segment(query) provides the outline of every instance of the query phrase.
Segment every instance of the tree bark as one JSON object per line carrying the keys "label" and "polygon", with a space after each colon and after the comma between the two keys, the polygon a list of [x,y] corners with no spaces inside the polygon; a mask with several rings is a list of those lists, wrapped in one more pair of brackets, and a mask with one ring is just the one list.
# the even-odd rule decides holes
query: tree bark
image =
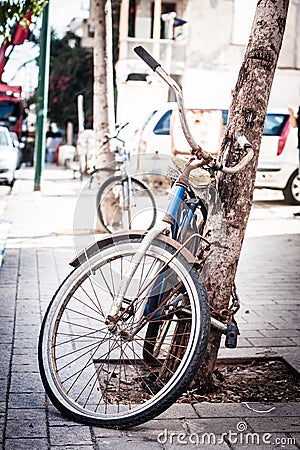
{"label": "tree bark", "polygon": [[[93,111],[96,154],[96,167],[101,168],[108,166],[114,168],[114,154],[111,150],[111,141],[108,141],[104,146],[105,134],[113,131],[115,126],[114,109],[113,68],[113,56],[112,49],[113,45],[112,38],[112,19],[111,0],[93,0],[94,2],[94,68],[94,84]],[[110,195],[104,199],[101,208],[106,211],[106,218],[114,209],[112,205],[117,200]],[[101,184],[112,174],[108,172],[102,171],[97,173],[97,181]],[[106,231],[102,226],[97,218],[96,228],[100,231]]]}
{"label": "tree bark", "polygon": [[105,138],[105,134],[113,130],[115,122],[114,117],[113,82],[112,53],[112,27],[111,4],[111,0],[93,0],[95,17],[94,22],[94,90],[93,107],[94,125],[96,148],[98,149],[96,154],[98,166],[103,167],[114,160],[114,156],[110,151],[109,145],[101,146]]}
{"label": "tree bark", "polygon": [[[226,223],[225,247],[222,251],[216,267],[205,283],[211,305],[218,310],[227,308],[229,303],[248,219],[251,209],[255,178],[261,139],[270,92],[282,42],[288,9],[289,0],[259,0],[247,48],[234,91],[229,113],[229,118],[221,148],[221,156],[223,163],[227,166],[233,166],[241,159],[243,153],[235,141],[234,136],[237,131],[245,135],[253,145],[254,155],[252,160],[242,172],[232,175],[221,174],[218,191],[223,207]],[[220,333],[212,330],[206,356],[193,383],[193,387],[206,389],[210,386],[217,356],[220,345]]]}

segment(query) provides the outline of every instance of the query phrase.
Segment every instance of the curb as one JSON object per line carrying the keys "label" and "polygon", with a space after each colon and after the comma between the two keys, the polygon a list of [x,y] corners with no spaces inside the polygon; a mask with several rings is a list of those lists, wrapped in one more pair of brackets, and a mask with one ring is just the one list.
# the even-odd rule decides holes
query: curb
{"label": "curb", "polygon": [[0,267],[2,267],[5,251],[6,241],[8,236],[9,230],[11,226],[11,222],[5,220],[1,220],[0,223]]}

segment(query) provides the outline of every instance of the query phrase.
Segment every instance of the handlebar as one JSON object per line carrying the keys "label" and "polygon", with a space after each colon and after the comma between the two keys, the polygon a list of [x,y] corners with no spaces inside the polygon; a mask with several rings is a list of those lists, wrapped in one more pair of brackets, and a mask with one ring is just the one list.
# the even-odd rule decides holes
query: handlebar
{"label": "handlebar", "polygon": [[109,140],[116,139],[120,140],[121,142],[125,142],[118,137],[122,129],[123,129],[130,123],[128,122],[127,122],[123,124],[117,124],[115,127],[115,132],[112,134],[107,133],[105,134],[105,138],[107,139],[105,143],[107,143]]}
{"label": "handlebar", "polygon": [[161,67],[161,64],[156,61],[142,46],[138,46],[134,48],[135,53],[155,72],[158,67]]}
{"label": "handlebar", "polygon": [[216,170],[219,170],[227,174],[237,173],[245,167],[253,157],[254,153],[252,149],[252,146],[246,138],[240,133],[236,133],[235,136],[239,144],[247,153],[241,160],[240,162],[233,167],[227,167],[218,161],[208,152],[204,151],[200,145],[194,140],[188,125],[185,113],[182,92],[180,87],[166,71],[162,68],[160,63],[155,60],[142,46],[138,46],[133,49],[137,55],[156,73],[167,83],[174,93],[178,107],[181,126],[186,139],[191,148],[191,153],[197,157],[201,161],[201,165],[205,165],[208,164]]}
{"label": "handlebar", "polygon": [[238,132],[236,132],[235,137],[240,147],[248,153],[233,167],[228,167],[224,166],[219,162],[217,160],[217,164],[219,164],[222,166],[220,168],[216,167],[216,169],[226,174],[233,174],[238,172],[242,170],[250,161],[253,158],[254,154],[251,143],[249,142],[245,136]]}

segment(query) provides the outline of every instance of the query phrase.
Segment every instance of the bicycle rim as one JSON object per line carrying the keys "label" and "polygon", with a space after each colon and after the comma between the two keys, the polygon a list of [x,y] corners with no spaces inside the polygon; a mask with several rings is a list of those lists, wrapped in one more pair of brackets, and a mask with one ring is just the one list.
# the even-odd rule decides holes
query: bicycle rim
{"label": "bicycle rim", "polygon": [[[149,295],[157,292],[162,287],[155,284],[158,272],[170,259],[173,250],[157,242],[149,248],[130,283],[121,310],[121,318],[115,331],[110,333],[105,322],[114,295],[133,255],[138,247],[138,242],[127,241],[108,246],[69,276],[58,291],[48,309],[43,322],[39,344],[39,360],[42,379],[47,393],[56,407],[71,418],[88,424],[110,427],[125,427],[147,421],[164,410],[174,402],[188,386],[198,368],[200,360],[205,351],[208,336],[209,316],[206,295],[196,273],[180,255],[168,264],[168,289],[164,292],[163,306],[145,314],[145,306]],[[147,327],[156,329],[156,336],[147,337]],[[163,341],[159,341],[160,329],[164,330]],[[152,325],[159,321],[160,327]],[[170,290],[171,283],[176,289]],[[151,339],[151,346],[146,342]],[[153,345],[153,339],[158,341]]]}

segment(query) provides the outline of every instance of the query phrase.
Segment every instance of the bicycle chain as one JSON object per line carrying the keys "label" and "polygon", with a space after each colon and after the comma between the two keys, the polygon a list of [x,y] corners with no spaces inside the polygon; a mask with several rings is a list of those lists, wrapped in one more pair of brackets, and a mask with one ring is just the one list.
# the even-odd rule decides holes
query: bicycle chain
{"label": "bicycle chain", "polygon": [[211,313],[214,316],[216,316],[223,321],[228,324],[229,323],[236,323],[234,316],[240,308],[240,299],[237,293],[236,284],[234,283],[232,287],[231,301],[231,305],[226,308],[219,310],[210,305]]}

